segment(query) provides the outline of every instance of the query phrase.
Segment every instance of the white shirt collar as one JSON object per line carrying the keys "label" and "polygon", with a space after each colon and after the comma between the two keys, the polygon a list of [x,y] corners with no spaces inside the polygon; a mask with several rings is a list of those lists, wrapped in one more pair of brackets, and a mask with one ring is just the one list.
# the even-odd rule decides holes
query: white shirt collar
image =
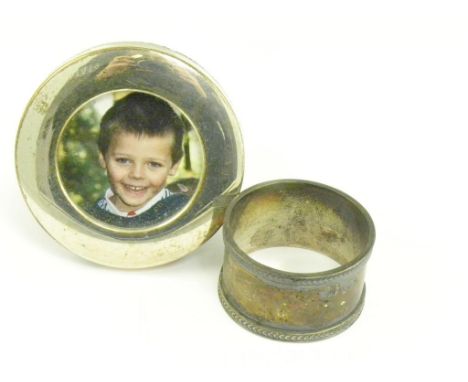
{"label": "white shirt collar", "polygon": [[113,214],[124,217],[128,217],[128,218],[137,216],[153,207],[156,203],[165,198],[173,194],[172,192],[166,188],[164,188],[144,205],[144,206],[137,210],[132,211],[136,214],[129,216],[127,212],[123,212],[118,209],[111,200],[111,197],[115,195],[110,188],[106,190],[105,196],[106,203],[105,210]]}

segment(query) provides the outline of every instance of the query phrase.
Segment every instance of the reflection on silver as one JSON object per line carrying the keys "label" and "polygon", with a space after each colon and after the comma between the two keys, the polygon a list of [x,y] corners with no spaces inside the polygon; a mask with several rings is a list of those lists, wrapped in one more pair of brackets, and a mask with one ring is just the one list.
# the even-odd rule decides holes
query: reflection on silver
{"label": "reflection on silver", "polygon": [[[17,136],[16,153],[17,176],[26,201],[34,216],[50,235],[71,251],[87,259],[108,266],[123,268],[141,268],[159,265],[181,258],[196,249],[219,228],[223,220],[225,203],[217,203],[218,198],[223,200],[237,193],[241,185],[243,173],[243,150],[241,137],[237,121],[227,100],[215,83],[199,66],[187,58],[166,48],[148,44],[131,43],[127,44],[114,44],[92,49],[76,57],[54,72],[39,88],[25,110]],[[74,112],[91,99],[102,94],[119,90],[139,91],[153,94],[176,106],[194,128],[203,145],[204,170],[197,191],[188,204],[179,214],[159,225],[140,229],[125,229],[106,225],[88,216],[75,207],[63,190],[57,170],[57,146],[65,125]]]}

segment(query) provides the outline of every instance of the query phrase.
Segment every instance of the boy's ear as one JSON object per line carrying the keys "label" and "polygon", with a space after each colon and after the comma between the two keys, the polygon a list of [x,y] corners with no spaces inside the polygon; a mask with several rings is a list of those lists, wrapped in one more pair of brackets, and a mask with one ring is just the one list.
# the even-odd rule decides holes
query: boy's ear
{"label": "boy's ear", "polygon": [[100,166],[104,169],[106,169],[106,165],[104,157],[102,153],[100,151],[99,154],[99,162]]}
{"label": "boy's ear", "polygon": [[174,176],[176,174],[181,161],[180,159],[178,162],[173,165],[169,171],[169,175],[172,176]]}

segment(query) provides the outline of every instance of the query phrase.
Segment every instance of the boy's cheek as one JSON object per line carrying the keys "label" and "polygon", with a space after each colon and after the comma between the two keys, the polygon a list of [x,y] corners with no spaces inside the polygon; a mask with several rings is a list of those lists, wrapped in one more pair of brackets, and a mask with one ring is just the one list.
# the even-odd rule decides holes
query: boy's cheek
{"label": "boy's cheek", "polygon": [[108,165],[110,166],[106,167],[109,177],[116,178],[120,178],[124,176],[126,172],[117,166],[113,165]]}

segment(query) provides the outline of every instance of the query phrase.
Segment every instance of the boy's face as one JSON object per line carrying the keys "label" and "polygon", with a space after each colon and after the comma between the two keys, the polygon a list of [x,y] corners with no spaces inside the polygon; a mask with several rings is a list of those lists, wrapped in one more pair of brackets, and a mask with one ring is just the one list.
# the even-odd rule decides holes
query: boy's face
{"label": "boy's face", "polygon": [[179,163],[173,164],[171,158],[174,137],[171,133],[163,136],[138,136],[132,133],[120,132],[113,137],[105,155],[100,154],[100,165],[107,170],[107,175],[114,195],[112,201],[120,211],[125,212],[136,210],[142,207],[165,187],[168,176],[176,174]]}

